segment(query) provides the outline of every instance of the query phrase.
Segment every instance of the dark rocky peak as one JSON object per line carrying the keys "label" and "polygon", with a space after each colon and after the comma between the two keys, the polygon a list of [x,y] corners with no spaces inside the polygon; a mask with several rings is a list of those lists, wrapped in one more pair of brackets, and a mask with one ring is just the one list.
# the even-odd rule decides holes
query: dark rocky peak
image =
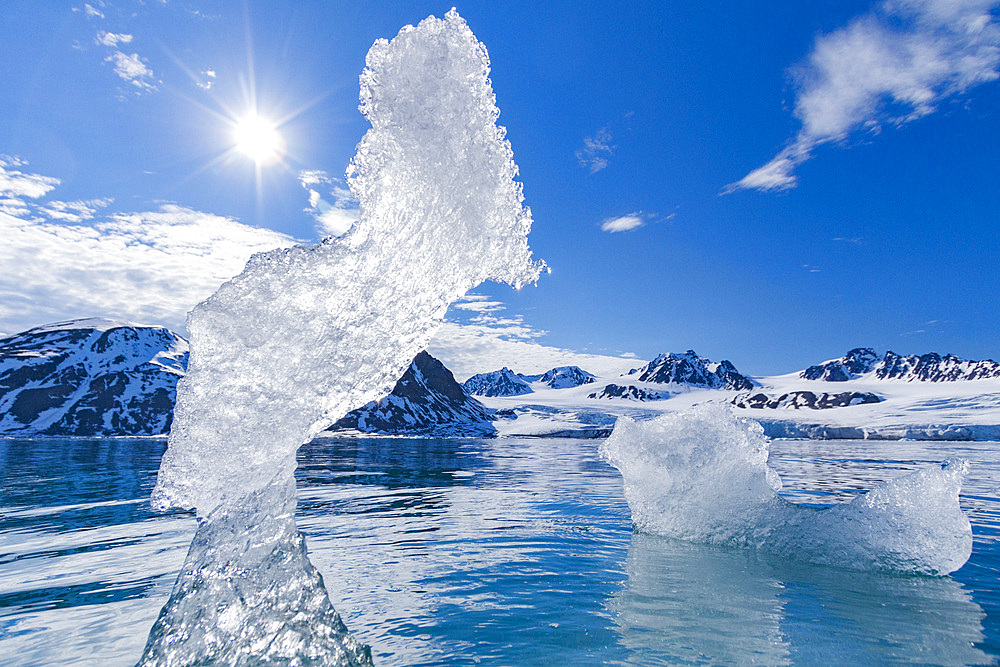
{"label": "dark rocky peak", "polygon": [[462,385],[467,394],[490,397],[523,395],[534,392],[528,383],[520,376],[509,368],[505,367],[497,371],[473,375]]}
{"label": "dark rocky peak", "polygon": [[381,434],[449,437],[492,437],[497,434],[493,422],[496,418],[492,411],[465,393],[450,371],[439,360],[422,351],[415,358],[389,395],[353,411],[334,424],[329,430],[349,430]]}
{"label": "dark rocky peak", "polygon": [[734,406],[741,408],[758,409],[827,409],[882,402],[882,398],[870,392],[815,393],[811,391],[793,391],[776,396],[772,396],[764,393],[744,394],[735,397],[732,402]]}
{"label": "dark rocky peak", "polygon": [[589,394],[589,398],[596,399],[607,399],[614,398],[643,401],[664,399],[670,396],[669,392],[659,392],[637,387],[633,385],[626,386],[614,384],[608,384],[600,391]]}
{"label": "dark rocky peak", "polygon": [[811,366],[799,374],[802,379],[838,382],[849,381],[872,371],[875,367],[879,360],[878,355],[873,348],[854,348],[841,358],[828,361],[818,365]]}
{"label": "dark rocky peak", "polygon": [[729,360],[716,363],[699,356],[691,349],[682,354],[672,353],[660,355],[643,367],[629,371],[628,375],[638,374],[638,380],[644,382],[687,385],[697,387],[720,389],[749,390],[756,386],[755,382],[748,377],[741,374]]}
{"label": "dark rocky peak", "polygon": [[[563,366],[554,368],[541,375],[537,380],[552,388],[558,389],[574,387],[595,382],[595,375],[583,370],[577,366]],[[526,381],[528,377],[522,376]]]}
{"label": "dark rocky peak", "polygon": [[187,341],[165,328],[134,325],[100,319],[61,322],[36,328],[0,340],[0,434],[87,435],[156,435],[169,431],[177,381],[183,375],[188,356]]}
{"label": "dark rocky peak", "polygon": [[992,360],[965,360],[950,354],[943,356],[933,352],[918,356],[914,355],[903,356],[889,351],[875,369],[875,376],[879,379],[896,379],[910,381],[938,382],[966,381],[993,378],[1000,378],[1000,364]]}

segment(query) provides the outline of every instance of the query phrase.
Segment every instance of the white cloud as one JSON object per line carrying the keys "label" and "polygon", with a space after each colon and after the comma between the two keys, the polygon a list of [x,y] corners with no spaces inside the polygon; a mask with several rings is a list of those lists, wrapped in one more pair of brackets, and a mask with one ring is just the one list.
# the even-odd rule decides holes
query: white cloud
{"label": "white cloud", "polygon": [[[40,198],[58,184],[57,179],[6,169],[25,164],[13,157],[0,162],[0,184],[13,182],[12,195],[0,198],[0,331],[15,332],[55,321],[96,316],[166,326],[183,333],[186,312],[213,293],[224,281],[240,272],[251,254],[296,244],[296,240],[275,231],[247,226],[235,220],[172,204],[162,205],[158,210],[111,214],[90,220],[110,199],[96,199],[72,202],[27,200],[23,197]],[[508,366],[522,372],[539,372],[555,366],[574,364],[601,375],[620,373],[634,366],[634,359],[579,353],[537,343],[537,339],[547,333],[525,324],[520,316],[502,316],[503,302],[472,292],[455,306],[468,322],[445,322],[428,348],[462,380],[477,372]],[[303,184],[329,184],[321,172],[302,174]]]}
{"label": "white cloud", "polygon": [[143,91],[152,91],[157,89],[152,81],[153,73],[140,56],[136,53],[128,55],[120,51],[116,51],[105,59],[114,63],[114,72],[122,79],[130,83]]}
{"label": "white cloud", "polygon": [[[0,199],[0,309],[0,331],[14,332],[58,320],[98,316],[164,325],[182,331],[186,312],[216,290],[220,284],[240,271],[252,253],[295,244],[295,240],[275,231],[247,226],[235,220],[170,204],[153,211],[113,214],[96,221],[82,222],[111,200],[99,199],[75,202],[31,202],[14,197]],[[33,174],[19,174],[22,181],[47,183],[46,192],[59,181]]]}
{"label": "white cloud", "polygon": [[210,90],[215,83],[216,73],[213,69],[206,69],[201,72],[202,79],[196,82],[197,86],[205,90]]}
{"label": "white cloud", "polygon": [[584,147],[576,151],[575,155],[581,167],[588,168],[591,173],[595,173],[607,167],[609,159],[616,147],[611,144],[612,138],[609,128],[605,127],[598,130],[593,137],[584,137]]}
{"label": "white cloud", "polygon": [[37,199],[43,196],[56,187],[61,182],[57,178],[33,174],[26,174],[16,168],[27,164],[20,159],[9,156],[0,155],[0,196],[18,198],[25,197],[33,199]]}
{"label": "white cloud", "polygon": [[528,341],[545,336],[548,332],[526,325],[521,315],[501,315],[506,309],[506,305],[502,301],[492,300],[487,296],[475,293],[469,293],[452,304],[451,308],[446,315],[449,320],[458,323],[490,328],[495,334],[509,340]]}
{"label": "white cloud", "polygon": [[795,169],[811,157],[815,146],[844,139],[861,128],[877,133],[883,124],[899,126],[934,112],[941,101],[1000,76],[1000,27],[995,16],[998,0],[888,0],[842,29],[818,38],[806,61],[790,70],[797,90],[794,114],[801,123],[799,134],[772,160],[726,188],[724,193],[746,188],[767,191],[785,190],[798,184]]}
{"label": "white cloud", "polygon": [[88,18],[93,17],[100,18],[102,19],[106,17],[101,11],[89,4],[84,4],[84,10],[85,14]]}
{"label": "white cloud", "polygon": [[105,32],[107,31],[102,31],[98,33],[96,40],[98,43],[110,47],[116,47],[120,44],[130,43],[134,37],[130,34]]}
{"label": "white cloud", "polygon": [[[451,305],[456,309],[470,311],[482,314],[502,311],[506,308],[503,303],[498,301],[490,301],[485,296],[480,299],[466,300],[457,302]],[[478,297],[479,295],[470,295]]]}
{"label": "white cloud", "polygon": [[[299,180],[308,193],[309,206],[305,210],[313,216],[317,223],[316,227],[319,234],[324,237],[331,236],[340,236],[347,232],[359,217],[358,203],[349,190],[343,186],[343,182],[321,170],[306,170],[299,173]],[[325,190],[333,201],[329,201],[320,193],[320,189]]]}
{"label": "white cloud", "polygon": [[542,344],[537,341],[548,333],[528,325],[520,315],[501,315],[506,308],[502,301],[477,293],[469,293],[452,305],[443,324],[428,347],[429,353],[438,358],[462,381],[474,374],[507,366],[521,373],[538,373],[560,365],[578,365],[591,372],[602,375],[613,375],[629,370],[634,364],[634,358],[581,353]]}
{"label": "white cloud", "polygon": [[98,199],[71,201],[73,202],[53,201],[39,207],[40,212],[47,218],[53,220],[78,223],[87,220],[93,219],[97,211],[108,206],[114,201],[110,198],[99,198]]}
{"label": "white cloud", "polygon": [[636,212],[621,216],[607,219],[602,222],[600,230],[612,233],[633,230],[642,226],[645,224],[643,216],[641,212]]}
{"label": "white cloud", "polygon": [[535,342],[508,338],[505,331],[487,326],[445,322],[435,335],[428,347],[428,352],[442,361],[453,373],[460,382],[475,374],[495,370],[507,366],[517,372],[528,374],[543,372],[556,366],[575,365],[595,374],[604,376],[621,374],[635,366],[635,358],[587,354],[545,345]]}

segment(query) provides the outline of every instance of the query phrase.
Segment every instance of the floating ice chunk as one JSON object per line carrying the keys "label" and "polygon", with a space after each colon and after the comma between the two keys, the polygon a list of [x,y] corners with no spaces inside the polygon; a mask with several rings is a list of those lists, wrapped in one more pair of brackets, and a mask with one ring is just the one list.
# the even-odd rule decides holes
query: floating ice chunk
{"label": "floating ice chunk", "polygon": [[532,225],[504,128],[498,127],[487,52],[454,9],[442,19],[430,17],[415,27],[405,26],[392,41],[379,40],[370,48],[361,80],[360,109],[371,124],[348,171],[349,184],[360,205],[360,219],[345,236],[310,247],[296,247],[254,255],[243,272],[194,309],[188,316],[191,352],[187,376],[179,383],[173,426],[153,496],[155,507],[195,507],[203,517],[221,502],[234,501],[267,485],[278,471],[292,472],[297,448],[350,411],[388,393],[418,352],[425,348],[450,303],[487,278],[519,287],[537,279],[543,265],[532,260],[526,237]]}
{"label": "floating ice chunk", "polygon": [[972,546],[971,524],[959,505],[958,495],[968,463],[960,460],[922,469],[878,486],[849,503],[819,510],[788,502],[777,494],[781,481],[767,464],[768,442],[759,423],[735,415],[725,406],[708,405],[638,423],[625,416],[619,419],[611,436],[601,446],[602,456],[621,471],[635,530],[700,542],[755,548],[804,560],[859,569],[878,569],[942,575],[960,568],[969,558]]}

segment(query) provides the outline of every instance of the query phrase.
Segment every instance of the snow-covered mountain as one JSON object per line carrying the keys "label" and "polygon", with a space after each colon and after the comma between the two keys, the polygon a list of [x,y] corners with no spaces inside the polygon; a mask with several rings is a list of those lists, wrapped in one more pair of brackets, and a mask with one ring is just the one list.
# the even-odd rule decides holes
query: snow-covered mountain
{"label": "snow-covered mountain", "polygon": [[0,435],[36,434],[85,436],[154,435],[168,432],[171,423],[177,380],[184,374],[189,349],[184,339],[165,328],[134,325],[100,319],[86,319],[57,323],[32,329],[0,340]]}
{"label": "snow-covered mountain", "polygon": [[618,417],[627,415],[637,420],[707,402],[729,403],[738,414],[758,420],[771,437],[910,439],[1000,439],[1000,374],[995,374],[993,361],[973,362],[938,355],[902,356],[891,353],[879,357],[871,348],[857,348],[843,357],[787,375],[751,378],[739,373],[730,362],[714,364],[690,351],[684,354],[662,355],[647,364],[621,376],[605,374],[586,386],[554,390],[533,382],[534,393],[525,396],[485,397],[480,400],[506,418],[495,423],[501,435],[600,437],[607,434]]}
{"label": "snow-covered mountain", "polygon": [[927,382],[947,382],[968,381],[1000,377],[1000,363],[990,360],[965,360],[949,354],[943,356],[933,352],[921,355],[900,355],[888,350],[881,361],[873,348],[854,348],[843,357],[810,367],[800,373],[800,378],[833,382],[844,382],[861,378],[868,375],[878,380],[897,380]]}
{"label": "snow-covered mountain", "polygon": [[914,355],[902,356],[889,351],[874,371],[878,379],[900,379],[910,381],[939,382],[971,381],[990,378],[1000,378],[1000,363],[990,360],[975,361],[962,359],[950,354],[942,356],[933,352],[918,356]]}
{"label": "snow-covered mountain", "polygon": [[[68,436],[134,436],[161,435],[169,432],[176,396],[177,381],[185,374],[189,348],[184,338],[162,327],[135,325],[99,319],[86,319],[51,324],[0,339],[0,436],[31,435]],[[430,355],[421,352],[387,398],[351,413],[337,424],[341,427],[369,433],[490,437],[496,434],[493,412],[465,394],[448,369]]]}
{"label": "snow-covered mountain", "polygon": [[691,349],[682,354],[673,353],[661,354],[646,365],[628,372],[626,376],[635,375],[638,381],[662,384],[674,384],[713,389],[749,390],[757,385],[754,381],[738,372],[734,365],[728,360],[714,363],[707,359],[699,356]]}
{"label": "snow-covered mountain", "polygon": [[[558,367],[540,375],[521,375],[508,368],[471,377],[463,390],[445,366],[426,353],[419,355],[388,397],[345,416],[331,433],[355,432],[429,436],[545,435],[571,437],[605,437],[620,415],[641,419],[705,402],[731,403],[737,413],[760,421],[772,437],[916,439],[1000,439],[1000,365],[992,361],[966,361],[950,355],[878,355],[870,348],[855,348],[842,357],[787,375],[753,378],[740,374],[730,362],[713,363],[693,353],[663,355],[621,376],[616,369],[597,377],[575,366]],[[92,319],[52,324],[0,339],[0,436],[35,435],[113,436],[162,434],[169,431],[177,382],[183,375],[187,360],[187,341],[167,329]],[[482,395],[478,401],[466,392]]]}
{"label": "snow-covered mountain", "polygon": [[467,380],[462,385],[466,393],[473,395],[490,397],[503,396],[517,396],[532,393],[533,389],[523,377],[505,366],[499,370],[474,375]]}
{"label": "snow-covered mountain", "polygon": [[621,398],[631,400],[645,401],[658,400],[669,397],[669,393],[655,391],[630,385],[620,385],[609,382],[604,388],[597,392],[590,393],[587,398],[596,399]]}
{"label": "snow-covered mountain", "polygon": [[561,366],[552,369],[541,375],[537,381],[548,387],[555,389],[562,389],[580,386],[586,384],[592,383],[596,380],[594,375],[576,366]]}
{"label": "snow-covered mountain", "polygon": [[854,348],[842,357],[809,367],[800,373],[802,379],[836,382],[846,381],[857,378],[872,371],[880,359],[873,348]]}
{"label": "snow-covered mountain", "polygon": [[335,431],[349,430],[370,433],[443,437],[493,437],[498,432],[493,424],[496,418],[491,410],[475,399],[467,395],[449,370],[439,361],[424,351],[415,357],[411,365],[388,396],[376,402],[372,402],[348,414],[328,430]]}
{"label": "snow-covered mountain", "polygon": [[834,393],[823,392],[817,393],[810,391],[794,391],[775,396],[770,396],[764,393],[749,393],[736,396],[732,401],[733,405],[740,408],[759,409],[808,409],[817,410],[846,407],[857,405],[880,402],[884,399],[870,392],[858,392],[854,391]]}

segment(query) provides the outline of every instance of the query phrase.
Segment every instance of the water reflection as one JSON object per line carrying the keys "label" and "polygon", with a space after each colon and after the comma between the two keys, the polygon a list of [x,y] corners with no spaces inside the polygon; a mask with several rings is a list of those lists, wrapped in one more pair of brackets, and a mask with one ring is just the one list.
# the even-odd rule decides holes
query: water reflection
{"label": "water reflection", "polygon": [[628,581],[609,603],[622,644],[631,653],[627,663],[792,664],[880,664],[888,662],[909,662],[923,664],[981,664],[992,659],[973,645],[984,640],[982,621],[986,614],[961,585],[952,579],[856,572],[773,559],[757,554],[687,543],[656,536],[634,534],[627,559]]}
{"label": "water reflection", "polygon": [[627,513],[614,472],[598,460],[592,444],[566,440],[411,440],[381,439],[316,441],[299,450],[299,468],[309,483],[300,487],[299,525],[309,537],[312,557],[353,634],[372,646],[377,665],[501,664],[597,664],[616,643],[602,602],[620,586],[629,533]]}
{"label": "water reflection", "polygon": [[[126,523],[153,517],[145,501],[155,481],[155,471],[166,445],[165,439],[139,438],[12,438],[0,440],[0,505],[3,509],[4,529],[30,528],[36,530],[44,527],[57,531],[71,530],[87,526]],[[34,511],[11,511],[7,508],[30,508]]]}
{"label": "water reflection", "polygon": [[[974,461],[961,500],[973,519],[977,543],[971,561],[950,579],[892,578],[793,566],[776,560],[632,534],[619,474],[597,457],[593,442],[562,439],[424,440],[342,438],[317,441],[299,450],[297,525],[307,537],[308,553],[350,630],[373,647],[378,665],[451,664],[618,664],[775,662],[815,663],[920,661],[945,663],[988,662],[1000,652],[1000,506],[995,491],[1000,474],[1000,443],[774,442],[771,462],[783,475],[787,495],[799,502],[825,482],[836,489],[866,488],[952,450]],[[149,512],[148,496],[164,444],[162,440],[0,439],[0,663],[14,665],[77,664],[134,665],[182,567],[196,527],[191,514],[164,516]]]}

